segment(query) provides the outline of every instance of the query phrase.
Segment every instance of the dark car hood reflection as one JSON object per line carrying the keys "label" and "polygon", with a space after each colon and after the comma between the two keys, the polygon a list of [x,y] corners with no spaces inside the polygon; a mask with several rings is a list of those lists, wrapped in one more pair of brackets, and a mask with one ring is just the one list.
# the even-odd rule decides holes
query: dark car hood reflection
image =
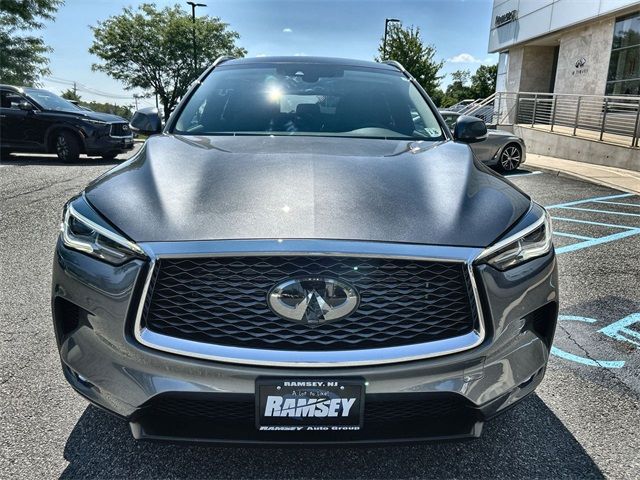
{"label": "dark car hood reflection", "polygon": [[449,142],[416,142],[393,140],[279,136],[185,137],[165,135],[150,138],[137,156],[94,181],[86,190],[86,198],[108,220],[135,241],[172,241],[269,238],[304,238],[360,240],[465,246],[487,246],[507,230],[529,208],[529,199],[505,180],[473,160],[468,146]]}

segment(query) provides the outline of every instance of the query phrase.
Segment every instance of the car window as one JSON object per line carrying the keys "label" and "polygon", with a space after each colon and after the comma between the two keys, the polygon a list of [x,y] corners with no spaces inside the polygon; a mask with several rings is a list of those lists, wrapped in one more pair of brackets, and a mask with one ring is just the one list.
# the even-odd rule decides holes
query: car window
{"label": "car window", "polygon": [[453,130],[454,127],[457,120],[459,116],[458,114],[451,113],[441,112],[441,114],[445,122],[449,128]]}
{"label": "car window", "polygon": [[76,112],[81,110],[79,107],[51,92],[45,90],[39,89],[25,88],[24,90],[27,97],[34,100],[39,105],[47,110],[64,111],[71,111]]}
{"label": "car window", "polygon": [[4,90],[0,92],[0,104],[2,108],[6,108],[19,109],[20,102],[26,100],[20,94],[10,91]]}
{"label": "car window", "polygon": [[211,135],[217,134],[350,136],[376,138],[393,138],[444,139],[443,133],[433,112],[416,87],[400,72],[383,69],[296,63],[220,67],[207,77],[185,105],[177,120],[173,132],[184,134]]}

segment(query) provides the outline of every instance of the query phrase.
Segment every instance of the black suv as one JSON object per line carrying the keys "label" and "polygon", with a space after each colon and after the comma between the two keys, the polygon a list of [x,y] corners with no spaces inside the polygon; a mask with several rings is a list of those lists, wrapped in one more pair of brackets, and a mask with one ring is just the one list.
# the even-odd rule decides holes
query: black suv
{"label": "black suv", "polygon": [[133,147],[133,137],[126,120],[118,116],[85,110],[62,98],[46,90],[0,85],[0,146],[3,156],[11,152],[56,153],[62,161],[69,162],[76,161],[81,153],[93,156],[100,156],[106,159],[112,159],[117,155]]}

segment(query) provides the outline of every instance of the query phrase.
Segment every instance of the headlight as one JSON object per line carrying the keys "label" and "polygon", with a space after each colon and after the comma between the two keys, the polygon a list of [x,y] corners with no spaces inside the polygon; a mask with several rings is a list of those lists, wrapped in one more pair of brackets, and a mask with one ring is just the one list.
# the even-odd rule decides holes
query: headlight
{"label": "headlight", "polygon": [[550,215],[544,210],[543,216],[520,234],[519,238],[506,240],[506,242],[499,242],[497,245],[486,250],[479,256],[488,264],[500,270],[506,270],[516,266],[534,258],[542,256],[548,253],[552,246],[552,229]]}
{"label": "headlight", "polygon": [[112,264],[120,265],[134,258],[140,258],[145,256],[144,251],[137,245],[118,234],[103,227],[85,217],[76,211],[70,204],[65,211],[63,222],[61,226],[62,238],[64,245],[71,249],[83,252]]}
{"label": "headlight", "polygon": [[84,120],[89,123],[93,125],[98,127],[102,127],[108,125],[108,122],[92,119],[85,118]]}

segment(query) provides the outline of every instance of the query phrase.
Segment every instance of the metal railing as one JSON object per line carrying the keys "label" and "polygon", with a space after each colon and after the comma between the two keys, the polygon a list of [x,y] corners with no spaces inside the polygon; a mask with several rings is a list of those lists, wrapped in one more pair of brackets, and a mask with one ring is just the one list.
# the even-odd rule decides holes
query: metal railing
{"label": "metal railing", "polygon": [[640,96],[608,96],[521,92],[497,92],[485,99],[468,106],[462,113],[479,117],[491,125],[508,125],[519,124],[602,141],[607,141],[637,147],[640,142]]}
{"label": "metal railing", "polygon": [[507,124],[512,124],[511,118],[517,107],[517,93],[497,92],[484,99],[481,99],[469,105],[459,112],[462,114],[475,116],[484,120],[488,125]]}

